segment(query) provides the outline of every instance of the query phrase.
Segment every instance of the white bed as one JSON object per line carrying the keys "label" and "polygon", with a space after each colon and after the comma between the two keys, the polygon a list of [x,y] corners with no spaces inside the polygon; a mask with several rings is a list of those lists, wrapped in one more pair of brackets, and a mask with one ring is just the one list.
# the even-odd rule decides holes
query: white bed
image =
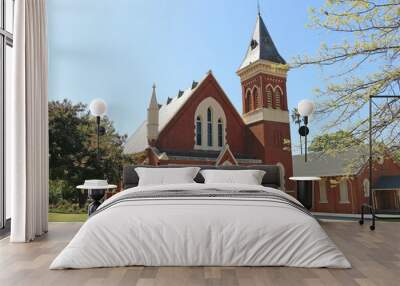
{"label": "white bed", "polygon": [[[316,219],[286,201],[299,204],[294,198],[278,190],[260,186],[232,184],[201,184],[193,183],[158,186],[145,186],[128,189],[106,200],[100,207],[98,213],[89,218],[72,240],[51,264],[49,269],[107,267],[135,265],[158,266],[276,266],[350,268],[350,263],[322,229]],[[230,191],[264,191],[274,199],[267,199],[255,197],[217,196],[205,196],[199,197],[183,196],[125,199],[144,191],[161,192],[174,190],[206,193],[211,190],[219,192]]]}

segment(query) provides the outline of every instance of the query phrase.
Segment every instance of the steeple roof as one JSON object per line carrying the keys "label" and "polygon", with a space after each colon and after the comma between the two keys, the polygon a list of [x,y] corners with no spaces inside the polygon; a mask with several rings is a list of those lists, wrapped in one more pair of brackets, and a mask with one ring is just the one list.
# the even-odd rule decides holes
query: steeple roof
{"label": "steeple roof", "polygon": [[258,13],[255,28],[245,57],[239,69],[243,68],[258,60],[267,60],[275,63],[282,64],[286,64],[286,62],[278,52],[266,27],[260,13]]}
{"label": "steeple roof", "polygon": [[149,108],[157,108],[158,110],[158,104],[156,94],[156,87],[155,82],[152,87],[153,90],[152,91],[151,100],[150,98]]}

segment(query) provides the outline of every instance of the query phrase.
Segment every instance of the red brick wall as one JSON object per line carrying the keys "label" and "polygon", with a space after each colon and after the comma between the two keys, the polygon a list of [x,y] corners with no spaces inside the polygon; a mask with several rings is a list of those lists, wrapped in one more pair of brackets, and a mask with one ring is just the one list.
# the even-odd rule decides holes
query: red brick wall
{"label": "red brick wall", "polygon": [[226,123],[226,143],[228,143],[233,154],[238,153],[244,153],[245,147],[244,139],[245,133],[245,126],[241,117],[219,86],[214,77],[210,74],[201,85],[184,105],[178,113],[163,130],[159,135],[157,145],[160,149],[181,150],[193,150],[195,143],[195,130],[194,115],[198,105],[207,97],[213,97],[221,106],[224,110],[227,122]]}
{"label": "red brick wall", "polygon": [[[314,196],[313,211],[320,212],[345,213],[357,213],[356,206],[355,202],[358,190],[356,187],[357,185],[354,179],[347,179],[348,191],[348,195],[349,203],[340,203],[340,183],[341,177],[325,177],[326,185],[327,197],[328,203],[320,203],[320,199],[319,182],[314,182]],[[338,182],[338,184],[330,184],[330,180],[334,180]]]}
{"label": "red brick wall", "polygon": [[[286,123],[273,122],[269,121],[263,121],[248,125],[245,143],[246,153],[255,155],[257,157],[263,160],[263,164],[277,164],[279,161],[285,167],[285,188],[289,190],[294,190],[295,184],[288,179],[293,175],[291,150],[284,150],[284,147],[291,147],[289,146],[284,146],[284,139],[290,140],[290,124]],[[286,78],[262,73],[261,73],[249,79],[242,81],[242,100],[245,107],[248,99],[246,96],[246,92],[248,89],[253,90],[253,86],[257,86],[262,98],[262,107],[269,107],[267,103],[267,88],[270,84],[274,90],[278,87],[280,88],[282,92],[280,100],[280,109],[287,110],[287,101]],[[272,94],[272,108],[277,108],[274,92]],[[253,101],[249,106],[254,107]],[[245,108],[243,108],[243,112],[245,113]]]}
{"label": "red brick wall", "polygon": [[[246,109],[248,99],[246,95],[246,91],[250,88],[251,91],[255,85],[256,86],[258,87],[258,92],[262,92],[260,87],[262,86],[261,83],[261,76],[259,75],[252,77],[252,78],[242,82],[242,93],[243,109],[243,113],[249,112]],[[250,110],[254,110],[255,109],[255,105],[253,97],[251,95],[250,100]]]}
{"label": "red brick wall", "polygon": [[[286,78],[270,75],[264,74],[260,74],[253,77],[242,82],[242,95],[243,109],[243,113],[246,113],[245,107],[247,103],[246,91],[250,88],[252,90],[254,86],[258,87],[259,92],[261,92],[262,99],[262,103],[263,107],[267,107],[267,101],[266,94],[267,90],[266,87],[270,84],[274,88],[279,86],[282,91],[281,100],[280,98],[281,106],[281,110],[288,110],[287,99]],[[272,96],[272,108],[276,108],[275,96]],[[254,107],[253,100],[250,105],[250,106]]]}
{"label": "red brick wall", "polygon": [[[368,202],[368,197],[364,197],[364,189],[363,183],[365,178],[369,179],[369,171],[368,164],[366,164],[359,174],[356,175],[348,180],[348,186],[349,204],[343,204],[339,203],[340,195],[340,188],[338,184],[332,189],[329,183],[329,179],[335,179],[336,181],[340,181],[340,177],[333,178],[333,177],[328,178],[328,182],[326,186],[327,192],[328,203],[320,203],[319,182],[315,183],[314,188],[314,198],[313,211],[322,212],[345,213],[360,213],[361,207],[362,204]],[[387,158],[382,165],[378,164],[374,164],[373,179],[372,186],[380,176],[392,176],[400,174],[400,166],[395,163],[391,158]],[[391,200],[395,200],[393,196],[388,195],[387,198]],[[389,205],[395,203],[389,201]]]}
{"label": "red brick wall", "polygon": [[[373,180],[371,183],[373,186],[381,176],[393,176],[400,175],[400,167],[391,157],[385,158],[385,159],[383,164],[379,164],[375,163],[373,167]],[[363,186],[363,182],[365,178],[369,178],[369,171],[368,164],[366,164],[357,177],[358,187],[360,191],[358,195],[358,209],[360,209],[362,204],[368,202],[368,197],[364,197]]]}
{"label": "red brick wall", "polygon": [[[281,109],[284,110],[288,110],[287,103],[287,97],[286,82],[286,78],[263,74],[261,75],[261,79],[263,86],[263,95],[264,101],[266,98],[266,91],[265,87],[270,84],[271,84],[274,89],[278,85],[281,89],[283,94],[282,94],[280,102],[281,102]],[[274,95],[272,98],[273,108],[276,108],[275,104],[275,100]],[[267,106],[266,101],[264,105],[265,107]]]}
{"label": "red brick wall", "polygon": [[286,189],[294,190],[294,183],[288,179],[293,175],[292,156],[290,150],[284,150],[284,139],[290,140],[290,128],[289,124],[276,122],[262,121],[249,125],[248,132],[246,138],[246,152],[250,154],[255,154],[258,158],[262,159],[264,164],[275,164],[279,162],[282,163],[285,169]]}

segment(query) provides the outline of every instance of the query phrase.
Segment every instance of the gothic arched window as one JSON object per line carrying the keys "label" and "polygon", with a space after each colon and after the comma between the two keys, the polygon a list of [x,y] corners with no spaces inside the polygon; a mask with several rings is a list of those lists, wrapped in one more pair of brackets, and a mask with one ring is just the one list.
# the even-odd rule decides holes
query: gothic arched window
{"label": "gothic arched window", "polygon": [[218,119],[218,146],[221,147],[223,146],[223,123],[221,119]]}
{"label": "gothic arched window", "polygon": [[272,96],[273,92],[271,86],[268,86],[266,90],[266,97],[267,107],[272,107]]}
{"label": "gothic arched window", "polygon": [[275,91],[275,106],[276,108],[280,108],[281,106],[281,97],[282,93],[280,89],[278,88],[276,88]]}
{"label": "gothic arched window", "polygon": [[254,109],[260,108],[261,106],[261,98],[258,91],[258,88],[254,88],[253,91],[253,95]]}
{"label": "gothic arched window", "polygon": [[212,146],[213,145],[212,132],[212,112],[211,108],[208,108],[207,111],[207,142],[208,146]]}
{"label": "gothic arched window", "polygon": [[245,101],[246,108],[245,108],[246,110],[244,111],[249,112],[250,112],[251,108],[251,94],[250,90],[248,90],[246,96],[246,101],[245,99],[246,103]]}
{"label": "gothic arched window", "polygon": [[227,121],[225,113],[222,107],[218,101],[213,97],[209,96],[199,103],[196,109],[193,119],[193,124],[194,130],[193,143],[194,149],[199,150],[221,150],[224,145],[228,143],[226,133],[226,123]]}
{"label": "gothic arched window", "polygon": [[201,146],[202,144],[202,124],[200,116],[197,116],[196,121],[196,145]]}

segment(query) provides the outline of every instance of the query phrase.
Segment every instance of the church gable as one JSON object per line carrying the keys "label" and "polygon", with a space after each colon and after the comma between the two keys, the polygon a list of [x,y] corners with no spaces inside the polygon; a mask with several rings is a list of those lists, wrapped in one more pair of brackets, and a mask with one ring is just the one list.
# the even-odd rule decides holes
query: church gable
{"label": "church gable", "polygon": [[[206,75],[199,83],[194,81],[190,87],[184,91],[180,90],[176,96],[172,98],[168,97],[166,104],[158,104],[158,118],[152,118],[158,120],[158,133],[162,132],[162,131],[175,116],[178,111],[179,111],[189,98],[193,95],[196,90],[198,85],[202,83],[206,79]],[[125,145],[124,150],[124,154],[132,154],[141,152],[150,146],[149,145],[149,125],[155,125],[149,122],[149,110],[153,110],[153,108],[148,108],[148,119],[142,122],[142,123],[132,135],[128,139]],[[153,86],[153,92],[150,103],[155,97],[155,86]],[[153,139],[153,145],[156,145],[157,139],[151,137],[150,139]]]}
{"label": "church gable", "polygon": [[[196,90],[160,133],[159,138],[157,143],[157,147],[164,150],[191,150],[195,149],[206,150],[221,150],[226,143],[230,143],[232,151],[238,153],[243,153],[244,149],[244,138],[245,126],[241,117],[224,92],[210,71],[205,79],[197,85]],[[209,123],[212,124],[212,131],[210,137],[208,130]]]}
{"label": "church gable", "polygon": [[227,143],[224,147],[216,160],[216,165],[238,165],[238,163],[236,159],[230,150],[229,146]]}

